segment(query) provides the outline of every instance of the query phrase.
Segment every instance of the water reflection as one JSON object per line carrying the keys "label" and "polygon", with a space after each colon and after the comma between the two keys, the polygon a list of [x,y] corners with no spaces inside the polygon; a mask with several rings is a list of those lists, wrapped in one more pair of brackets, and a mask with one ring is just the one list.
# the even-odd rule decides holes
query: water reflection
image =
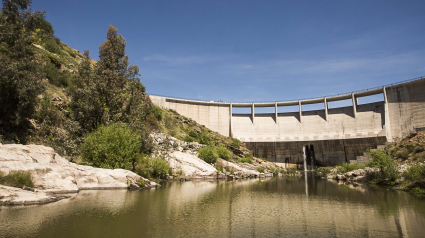
{"label": "water reflection", "polygon": [[21,207],[0,207],[0,236],[9,237],[159,237],[301,237],[309,236],[330,237],[397,237],[401,236],[419,237],[424,230],[425,220],[424,200],[405,193],[360,187],[350,187],[316,178],[308,171],[303,178],[275,178],[263,181],[257,180],[246,180],[226,182],[181,182],[164,183],[162,188],[154,190],[130,191],[117,190],[103,191],[83,191],[71,199],[41,206]]}

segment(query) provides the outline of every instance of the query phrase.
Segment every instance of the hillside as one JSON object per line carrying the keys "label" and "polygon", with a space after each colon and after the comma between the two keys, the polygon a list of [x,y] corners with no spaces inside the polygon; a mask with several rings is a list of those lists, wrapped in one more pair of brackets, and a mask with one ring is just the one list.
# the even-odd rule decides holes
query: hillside
{"label": "hillside", "polygon": [[212,165],[221,157],[220,164],[214,165],[219,171],[226,172],[224,167],[235,166],[242,172],[243,168],[228,163],[242,163],[257,173],[257,168],[263,172],[280,172],[275,165],[252,156],[243,143],[220,135],[173,111],[154,106],[145,92],[145,87],[140,81],[139,66],[130,64],[129,58],[125,53],[126,42],[116,27],[112,25],[108,28],[105,41],[99,48],[99,62],[91,59],[88,51],[82,53],[65,44],[55,36],[52,25],[44,19],[44,13],[26,11],[31,8],[26,5],[19,8],[8,8],[6,4],[0,18],[0,29],[1,33],[12,32],[13,41],[1,34],[1,62],[4,67],[0,79],[1,96],[0,143],[7,144],[32,144],[49,146],[69,161],[104,168],[121,168],[135,171],[144,176],[164,178],[166,174],[179,172],[171,170],[169,158],[156,152],[160,151],[175,152],[164,148],[163,143],[156,143],[155,135],[161,134],[183,146],[189,143],[198,143],[199,147],[193,153]]}

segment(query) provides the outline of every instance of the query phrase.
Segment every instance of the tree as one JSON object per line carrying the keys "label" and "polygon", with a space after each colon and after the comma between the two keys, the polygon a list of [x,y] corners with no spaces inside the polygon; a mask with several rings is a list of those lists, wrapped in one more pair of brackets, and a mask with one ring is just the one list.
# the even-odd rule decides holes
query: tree
{"label": "tree", "polygon": [[145,89],[139,78],[139,69],[137,65],[130,65],[128,61],[128,57],[125,53],[126,42],[122,35],[117,33],[117,27],[110,26],[107,33],[107,39],[99,48],[99,60],[92,71],[90,60],[87,53],[78,69],[79,73],[79,78],[75,80],[76,86],[72,93],[73,101],[71,106],[74,110],[74,118],[81,123],[82,127],[90,131],[94,129],[99,125],[106,125],[112,122],[125,122],[138,129],[143,129],[143,122],[146,116],[150,111],[151,104],[148,96],[144,93]]}
{"label": "tree", "polygon": [[0,19],[0,118],[0,133],[6,135],[22,132],[25,134],[28,119],[33,116],[36,96],[41,93],[43,89],[40,83],[44,75],[42,69],[42,58],[35,55],[32,43],[31,34],[37,22],[44,18],[44,13],[38,12],[32,13],[25,9],[30,7],[31,0],[3,0],[3,13]]}
{"label": "tree", "polygon": [[95,69],[95,76],[98,83],[99,94],[102,100],[103,107],[103,122],[106,123],[110,121],[123,121],[128,122],[136,120],[141,120],[144,115],[139,112],[144,112],[143,107],[146,100],[143,96],[145,88],[140,82],[139,75],[140,77],[138,65],[130,65],[128,59],[128,55],[125,55],[125,50],[126,42],[122,35],[117,33],[117,28],[111,25],[108,29],[107,34],[107,39],[99,48],[99,61]]}
{"label": "tree", "polygon": [[84,55],[82,60],[78,67],[78,74],[74,82],[75,86],[71,90],[72,102],[71,100],[70,106],[73,110],[74,120],[80,123],[81,126],[84,130],[89,132],[96,128],[96,126],[103,124],[101,120],[103,113],[103,108],[99,92],[100,91],[98,83],[95,79],[92,68],[88,50],[86,50],[83,55]]}

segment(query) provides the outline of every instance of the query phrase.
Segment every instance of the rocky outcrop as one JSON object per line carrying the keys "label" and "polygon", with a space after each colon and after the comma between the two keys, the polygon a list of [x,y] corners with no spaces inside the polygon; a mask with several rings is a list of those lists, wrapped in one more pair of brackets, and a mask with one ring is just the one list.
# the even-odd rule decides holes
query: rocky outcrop
{"label": "rocky outcrop", "polygon": [[348,182],[350,181],[353,182],[364,182],[369,174],[370,175],[371,175],[380,171],[380,169],[378,168],[373,168],[367,167],[364,169],[359,169],[341,174],[337,174],[337,170],[335,169],[331,170],[331,175],[328,176],[328,179],[332,179],[335,178],[338,180],[344,180]]}
{"label": "rocky outcrop", "polygon": [[186,152],[175,151],[170,153],[169,153],[166,159],[173,170],[177,172],[181,171],[184,175],[197,177],[198,176],[215,176],[217,173],[217,169],[210,164],[206,163],[205,161],[190,153]]}
{"label": "rocky outcrop", "polygon": [[256,177],[260,175],[260,172],[256,171],[256,169],[248,169],[238,165],[238,164],[233,163],[219,158],[216,163],[218,165],[222,166],[226,171],[231,172],[236,176],[245,177]]}
{"label": "rocky outcrop", "polygon": [[[29,145],[10,144],[6,145],[0,145],[0,171],[6,174],[14,170],[30,171],[33,176],[35,191],[54,194],[65,193],[75,193],[80,190],[97,189],[126,189],[131,184],[136,183],[141,180],[145,180],[145,186],[148,188],[157,186],[157,184],[146,179],[130,171],[122,169],[110,169],[94,168],[90,166],[79,165],[68,161],[56,153],[52,148],[39,145]],[[19,193],[16,189],[15,194],[27,194],[27,192]],[[6,190],[2,189],[0,194],[0,197],[5,195],[1,194]],[[44,199],[42,195],[39,199]]]}
{"label": "rocky outcrop", "polygon": [[[261,176],[257,169],[260,165],[267,168],[270,166],[276,166],[271,163],[264,161],[254,159],[254,165],[245,163],[240,163],[238,164],[226,161],[219,158],[215,165],[209,164],[198,157],[198,152],[202,147],[207,146],[196,142],[184,142],[163,133],[151,133],[151,137],[155,145],[155,149],[151,156],[155,157],[159,156],[164,157],[172,168],[174,173],[184,175],[180,179],[185,181],[191,178],[196,179],[208,179],[212,178],[217,179],[230,179],[226,174],[232,172],[231,176],[237,178],[246,177],[244,178]],[[216,169],[217,164],[226,170],[227,173],[223,174]]]}

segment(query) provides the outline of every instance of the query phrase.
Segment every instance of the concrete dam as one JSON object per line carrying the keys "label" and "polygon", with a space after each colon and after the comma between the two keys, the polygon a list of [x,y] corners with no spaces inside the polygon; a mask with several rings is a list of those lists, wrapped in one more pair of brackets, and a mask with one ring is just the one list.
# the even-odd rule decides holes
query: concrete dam
{"label": "concrete dam", "polygon": [[[313,152],[316,163],[323,166],[333,166],[354,160],[366,150],[388,142],[396,141],[416,131],[425,130],[425,78],[421,78],[397,84],[346,94],[319,98],[291,101],[255,103],[234,103],[212,102],[179,99],[152,95],[150,97],[154,104],[161,107],[174,110],[206,127],[223,135],[239,139],[246,144],[256,157],[264,158],[273,162],[303,164],[302,148],[308,146],[309,153]],[[358,103],[359,98],[379,94],[383,95],[383,101],[363,104]],[[329,108],[329,102],[336,102],[350,99],[352,106]],[[303,111],[301,106],[309,104],[322,104],[325,109],[308,111]],[[296,106],[300,109],[296,112],[279,113],[278,108],[286,106]],[[264,107],[274,108],[274,113],[255,113],[255,108],[266,108]],[[250,108],[250,113],[242,114],[234,113],[232,108]]]}

